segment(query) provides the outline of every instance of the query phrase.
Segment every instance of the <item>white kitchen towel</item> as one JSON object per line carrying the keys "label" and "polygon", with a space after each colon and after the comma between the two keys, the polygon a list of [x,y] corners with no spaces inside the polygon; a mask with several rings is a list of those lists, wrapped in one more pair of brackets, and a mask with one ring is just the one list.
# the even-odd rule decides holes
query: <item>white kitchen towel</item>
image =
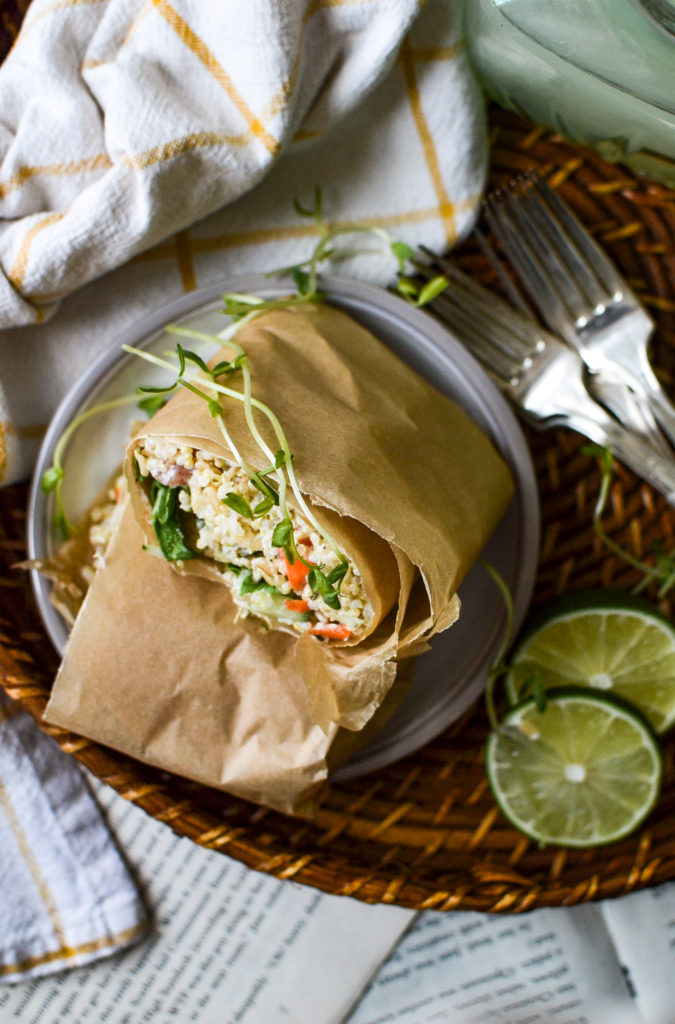
{"label": "white kitchen towel", "polygon": [[[15,45],[0,69],[0,328],[0,468],[5,484],[28,474],[40,432],[67,387],[102,349],[114,344],[119,329],[182,292],[254,270],[265,272],[307,257],[312,248],[313,222],[297,215],[293,200],[309,205],[317,185],[322,188],[324,216],[333,224],[379,225],[404,242],[446,249],[471,226],[485,180],[486,144],[483,104],[461,44],[461,0],[304,0],[33,0]],[[389,284],[396,263],[383,252],[340,263],[340,272]]]}
{"label": "white kitchen towel", "polygon": [[0,695],[0,982],[15,982],[87,963],[116,952],[141,938],[148,928],[147,913],[135,884],[124,863],[98,807],[87,788],[77,764],[35,725],[27,713]]}

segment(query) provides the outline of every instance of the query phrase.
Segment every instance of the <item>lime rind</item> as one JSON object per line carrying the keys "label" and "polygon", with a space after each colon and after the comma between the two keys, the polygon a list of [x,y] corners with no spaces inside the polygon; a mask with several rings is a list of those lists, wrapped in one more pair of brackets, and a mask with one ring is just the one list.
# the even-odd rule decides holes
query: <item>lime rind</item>
{"label": "lime rind", "polygon": [[578,597],[572,596],[549,606],[526,631],[513,654],[505,678],[506,691],[511,705],[529,695],[537,681],[545,690],[568,685],[586,686],[599,691],[608,690],[635,705],[644,713],[658,734],[666,732],[675,722],[675,627],[648,603],[621,592],[593,591]]}
{"label": "lime rind", "polygon": [[538,711],[532,697],[508,712],[499,730],[490,734],[485,749],[486,771],[493,795],[504,816],[516,828],[541,845],[587,848],[615,842],[631,834],[646,818],[657,803],[664,768],[658,740],[647,719],[639,711],[612,695],[594,693],[586,688],[569,687],[551,692],[545,712]]}
{"label": "lime rind", "polygon": [[542,605],[530,616],[521,633],[524,640],[531,632],[537,632],[542,624],[560,616],[565,616],[569,613],[598,609],[619,609],[641,612],[648,617],[658,619],[673,630],[674,628],[668,619],[647,599],[618,588],[606,587],[604,588],[594,588],[562,594]]}

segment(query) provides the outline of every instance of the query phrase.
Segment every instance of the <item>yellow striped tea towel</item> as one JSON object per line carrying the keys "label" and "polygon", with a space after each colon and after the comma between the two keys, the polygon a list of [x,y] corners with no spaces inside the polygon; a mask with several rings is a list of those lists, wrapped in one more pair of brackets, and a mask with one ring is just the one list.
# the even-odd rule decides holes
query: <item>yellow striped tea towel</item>
{"label": "yellow striped tea towel", "polygon": [[137,889],[76,763],[36,727],[29,715],[4,697],[0,697],[0,982],[16,982],[92,962],[128,946],[144,934],[148,926],[147,913]]}
{"label": "yellow striped tea towel", "polygon": [[[317,184],[323,191],[323,218],[332,225],[380,226],[402,242],[445,250],[472,227],[485,179],[487,146],[483,102],[461,42],[461,0],[220,0],[32,0],[14,47],[0,68],[0,338],[0,384],[9,413],[0,411],[3,433],[15,446],[3,479],[6,484],[26,473],[35,453],[36,437],[70,384],[102,350],[115,344],[119,330],[186,291],[251,272],[264,273],[308,258],[317,239],[314,220],[299,216],[293,200],[310,207]],[[396,262],[383,246],[378,252],[333,261],[328,270],[387,285],[395,278]],[[342,252],[376,245],[362,235],[344,239]]]}

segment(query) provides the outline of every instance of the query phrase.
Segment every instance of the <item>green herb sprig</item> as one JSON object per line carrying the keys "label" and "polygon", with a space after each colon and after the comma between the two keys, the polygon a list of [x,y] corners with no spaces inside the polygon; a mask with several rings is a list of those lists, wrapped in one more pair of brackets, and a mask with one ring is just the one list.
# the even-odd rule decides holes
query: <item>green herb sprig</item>
{"label": "green herb sprig", "polygon": [[[593,514],[593,526],[597,536],[616,556],[641,573],[642,579],[632,590],[638,594],[651,584],[658,584],[657,599],[662,600],[675,585],[675,552],[666,552],[661,541],[657,540],[652,543],[653,564],[649,564],[627,551],[613,540],[605,531],[602,520],[609,499],[614,470],[614,457],[609,449],[590,442],[582,447],[581,452],[597,459],[601,475],[600,485]],[[502,595],[506,611],[507,620],[503,640],[489,670],[485,694],[486,708],[492,729],[498,729],[500,725],[496,710],[494,693],[497,682],[509,669],[505,657],[512,639],[513,623],[513,600],[508,586],[494,567],[482,559],[482,565],[491,577]],[[547,697],[542,684],[535,677],[530,687],[539,711],[545,710]]]}
{"label": "green herb sprig", "polygon": [[[181,386],[205,401],[237,463],[264,497],[254,507],[240,495],[230,491],[222,501],[240,515],[254,519],[266,514],[273,506],[278,505],[282,519],[276,526],[272,539],[273,545],[283,548],[290,565],[298,559],[313,572],[321,574],[313,577],[317,587],[310,585],[314,593],[319,594],[330,607],[340,608],[339,587],[348,567],[346,558],[331,535],[320,526],[301,493],[293,467],[293,458],[286,436],[276,415],[269,406],[253,396],[250,369],[246,351],[232,339],[232,332],[217,336],[172,326],[171,333],[219,344],[225,343],[235,354],[233,360],[220,362],[210,369],[198,354],[176,343],[176,364],[132,346],[123,346],[124,350],[153,364],[178,373],[173,382],[163,387],[141,387],[142,392],[169,394]],[[292,521],[287,504],[288,487],[308,520],[338,557],[338,565],[325,577],[321,567],[314,566],[303,558],[298,550]],[[269,464],[260,471],[247,463],[235,445],[227,429],[220,400],[221,395],[243,403],[246,422],[252,436]],[[264,415],[272,427],[279,447],[274,453],[260,433],[255,420],[255,410]],[[243,392],[222,384],[220,379],[236,372],[242,374]],[[188,364],[194,365],[203,376],[194,378],[186,375]],[[278,490],[266,478],[273,473]],[[240,326],[250,318],[250,314],[238,321]]]}
{"label": "green herb sprig", "polygon": [[420,307],[427,305],[442,293],[449,286],[449,280],[445,275],[440,274],[422,283],[405,276],[399,276],[397,283],[397,291],[405,298],[415,306]]}
{"label": "green herb sprig", "polygon": [[512,594],[506,582],[498,571],[492,564],[481,558],[480,563],[496,585],[502,597],[505,610],[506,619],[503,637],[489,669],[485,692],[485,701],[489,722],[493,730],[499,730],[501,727],[496,709],[495,690],[498,681],[505,673],[508,667],[505,660],[506,655],[513,638],[514,616],[514,606]]}
{"label": "green herb sprig", "polygon": [[[258,296],[239,293],[224,293],[223,310],[233,321],[218,337],[179,326],[169,326],[166,331],[203,342],[231,345],[235,355],[231,361],[222,363],[210,370],[195,352],[177,347],[178,376],[170,387],[145,386],[138,389],[143,396],[138,405],[150,416],[158,411],[178,386],[185,386],[205,398],[234,457],[264,498],[251,511],[252,516],[265,514],[275,503],[285,508],[286,485],[290,485],[302,510],[339,557],[342,575],[334,586],[336,594],[346,570],[346,561],[334,542],[316,523],[299,491],[292,466],[292,457],[287,445],[274,454],[270,453],[257,429],[252,410],[256,407],[267,416],[276,432],[282,432],[271,411],[252,399],[246,354],[231,340],[241,326],[264,311],[323,301],[324,297],[319,288],[319,272],[324,262],[346,258],[354,253],[336,248],[335,240],[346,235],[372,235],[391,253],[397,265],[397,291],[406,301],[418,306],[426,305],[446,287],[447,279],[441,275],[421,285],[405,275],[407,264],[415,258],[414,250],[404,242],[395,239],[384,229],[375,225],[348,224],[331,227],[324,217],[322,190],[316,186],[312,204],[306,206],[295,198],[294,207],[300,217],[314,221],[318,239],[307,260],[271,272],[268,276],[288,275],[292,278],[298,294],[268,300]],[[256,470],[246,465],[230,438],[222,417],[217,395],[207,395],[184,376],[188,362],[210,377],[210,390],[224,393],[221,387],[213,386],[220,378],[241,369],[244,381],[244,407],[248,426],[258,445],[271,460],[269,469]],[[73,420],[59,440],[52,463],[40,482],[45,493],[53,492],[55,500],[55,525],[64,536],[71,535],[73,528],[66,516],[62,498],[64,471],[62,460],[66,447],[76,429],[93,415],[136,400],[135,395],[96,405]],[[291,564],[296,559],[311,567],[299,554],[292,533],[283,548]],[[286,467],[286,476],[280,475],[278,492],[264,477]],[[165,368],[176,369],[173,364],[147,353],[142,353],[143,358]],[[124,345],[126,351],[141,355],[141,351]],[[241,400],[239,393],[231,391],[228,396]]]}
{"label": "green herb sprig", "polygon": [[96,415],[133,403],[138,403],[138,392],[94,405],[80,414],[71,421],[59,438],[54,449],[51,466],[43,473],[40,483],[44,494],[53,493],[55,508],[53,520],[55,529],[65,540],[73,534],[74,526],[69,520],[65,511],[62,492],[65,471],[63,460],[68,445],[73,435],[80,426]]}
{"label": "green herb sprig", "polygon": [[601,476],[600,487],[593,514],[593,526],[597,536],[613,553],[627,564],[639,571],[643,578],[632,591],[638,594],[651,584],[657,584],[657,600],[665,598],[675,584],[675,552],[665,552],[662,542],[657,540],[652,543],[653,564],[649,564],[643,560],[633,555],[612,539],[605,531],[602,520],[609,499],[614,470],[614,459],[610,450],[593,443],[582,446],[582,453],[597,458]]}
{"label": "green herb sprig", "polygon": [[394,258],[397,270],[397,291],[403,298],[417,306],[426,305],[446,288],[449,280],[441,274],[421,285],[406,275],[407,264],[415,259],[415,251],[406,243],[396,239],[385,229],[376,225],[347,224],[332,226],[324,219],[322,192],[319,186],[315,188],[312,206],[305,206],[298,200],[294,199],[294,208],[300,217],[313,220],[318,238],[309,257],[301,262],[276,269],[266,276],[290,276],[298,294],[267,300],[258,296],[241,293],[227,293],[223,296],[225,313],[235,320],[267,310],[288,308],[304,303],[322,302],[324,297],[319,288],[319,276],[321,268],[327,261],[335,261],[355,255],[355,251],[335,248],[335,241],[340,237],[353,235],[374,237]]}

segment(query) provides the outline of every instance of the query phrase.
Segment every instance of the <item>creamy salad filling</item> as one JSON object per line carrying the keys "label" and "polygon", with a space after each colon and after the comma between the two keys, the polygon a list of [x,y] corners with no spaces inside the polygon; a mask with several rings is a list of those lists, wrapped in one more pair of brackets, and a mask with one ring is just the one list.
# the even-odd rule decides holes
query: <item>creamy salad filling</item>
{"label": "creamy salad filling", "polygon": [[200,450],[166,439],[147,438],[135,453],[138,475],[146,481],[146,491],[154,505],[159,498],[185,525],[185,557],[205,556],[214,560],[228,585],[241,614],[258,616],[270,624],[284,626],[298,633],[307,632],[328,639],[345,640],[363,631],[372,620],[373,612],[357,568],[349,562],[339,586],[339,607],[331,607],[310,585],[310,566],[318,566],[326,576],[341,563],[338,555],[302,513],[290,510],[298,552],[307,565],[297,558],[290,562],[283,548],[273,544],[273,533],[283,517],[276,504],[259,516],[249,515],[263,497],[244,470]]}
{"label": "creamy salad filling", "polygon": [[91,564],[93,571],[104,567],[107,549],[123,512],[123,500],[127,493],[126,480],[122,473],[114,482],[107,492],[102,502],[91,509],[88,536],[89,543],[91,550]]}

